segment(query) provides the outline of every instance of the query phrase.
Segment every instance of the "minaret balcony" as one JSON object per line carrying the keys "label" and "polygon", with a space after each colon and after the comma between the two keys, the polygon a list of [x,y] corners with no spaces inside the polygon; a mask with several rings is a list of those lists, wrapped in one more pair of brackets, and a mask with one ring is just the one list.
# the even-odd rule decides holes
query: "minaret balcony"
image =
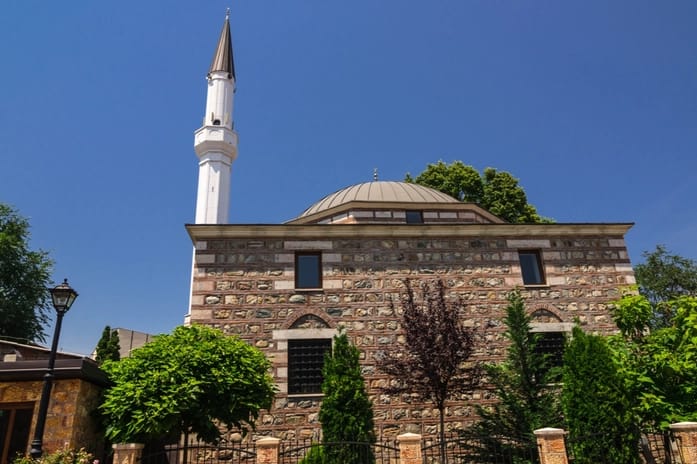
{"label": "minaret balcony", "polygon": [[233,160],[237,157],[237,151],[238,137],[236,132],[224,126],[207,125],[202,127],[195,132],[195,141],[194,146],[196,154],[200,157],[206,153],[214,151],[224,153]]}

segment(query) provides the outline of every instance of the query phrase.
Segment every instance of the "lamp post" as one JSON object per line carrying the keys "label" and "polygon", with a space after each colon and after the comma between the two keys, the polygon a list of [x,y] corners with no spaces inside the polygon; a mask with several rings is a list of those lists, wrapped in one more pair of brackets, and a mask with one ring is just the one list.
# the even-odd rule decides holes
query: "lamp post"
{"label": "lamp post", "polygon": [[42,456],[42,449],[43,435],[49,401],[54,375],[54,367],[63,316],[67,313],[79,293],[70,287],[66,278],[63,283],[50,290],[53,308],[56,310],[57,316],[52,344],[48,362],[48,368],[44,377],[44,381],[36,424],[34,437],[31,444],[30,455],[36,459]]}

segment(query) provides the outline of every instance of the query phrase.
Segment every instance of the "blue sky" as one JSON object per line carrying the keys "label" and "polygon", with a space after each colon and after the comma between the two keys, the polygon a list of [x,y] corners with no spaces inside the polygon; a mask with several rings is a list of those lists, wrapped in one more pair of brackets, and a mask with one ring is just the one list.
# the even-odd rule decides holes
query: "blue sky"
{"label": "blue sky", "polygon": [[167,332],[183,321],[188,302],[191,244],[183,226],[194,218],[197,172],[192,132],[200,126],[205,108],[205,78],[227,7],[232,6],[231,21],[238,81],[234,116],[241,143],[232,176],[231,223],[278,223],[294,217],[323,196],[348,185],[370,180],[376,167],[382,180],[401,180],[407,172],[418,174],[429,162],[460,160],[477,168],[494,167],[516,175],[539,212],[560,222],[636,222],[626,239],[634,263],[659,243],[684,256],[697,260],[697,27],[697,2],[596,1],[402,0],[298,0],[123,2],[7,0],[0,16],[0,200],[17,208],[32,223],[32,246],[49,251],[56,262],[54,281],[67,277],[80,295],[64,322],[60,348],[72,352],[90,353],[106,324],[154,333]]}

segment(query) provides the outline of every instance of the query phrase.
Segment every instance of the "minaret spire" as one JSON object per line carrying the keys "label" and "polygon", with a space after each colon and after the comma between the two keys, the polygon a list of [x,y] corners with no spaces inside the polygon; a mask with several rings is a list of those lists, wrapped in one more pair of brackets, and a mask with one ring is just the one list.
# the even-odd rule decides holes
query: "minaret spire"
{"label": "minaret spire", "polygon": [[221,32],[217,47],[209,70],[209,77],[212,72],[220,71],[227,72],[235,80],[235,72],[231,37],[229,19],[230,10],[228,7],[223,28]]}
{"label": "minaret spire", "polygon": [[200,224],[224,224],[228,222],[230,188],[231,166],[237,155],[237,135],[234,130],[233,117],[233,103],[236,80],[234,66],[228,9],[218,43],[207,75],[208,87],[205,113],[202,127],[195,132],[195,152],[199,159],[199,176],[195,223]]}

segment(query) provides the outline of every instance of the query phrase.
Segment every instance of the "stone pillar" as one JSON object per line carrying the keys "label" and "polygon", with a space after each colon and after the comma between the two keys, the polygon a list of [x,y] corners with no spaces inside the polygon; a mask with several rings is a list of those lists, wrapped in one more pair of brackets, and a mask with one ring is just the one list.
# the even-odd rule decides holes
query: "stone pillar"
{"label": "stone pillar", "polygon": [[120,443],[118,444],[113,444],[112,448],[114,451],[113,464],[140,464],[142,455],[142,451],[144,447],[144,444],[134,443]]}
{"label": "stone pillar", "polygon": [[257,453],[256,460],[256,464],[278,464],[279,462],[280,439],[271,437],[260,438],[256,443]]}
{"label": "stone pillar", "polygon": [[396,437],[399,444],[400,456],[400,464],[422,464],[421,435],[410,433],[405,433]]}
{"label": "stone pillar", "polygon": [[549,428],[544,428],[533,431],[537,439],[538,451],[540,459],[540,464],[568,464],[568,460],[565,445],[563,429]]}
{"label": "stone pillar", "polygon": [[697,464],[697,422],[681,422],[679,423],[671,424],[670,428],[674,435],[677,443],[682,464]]}

